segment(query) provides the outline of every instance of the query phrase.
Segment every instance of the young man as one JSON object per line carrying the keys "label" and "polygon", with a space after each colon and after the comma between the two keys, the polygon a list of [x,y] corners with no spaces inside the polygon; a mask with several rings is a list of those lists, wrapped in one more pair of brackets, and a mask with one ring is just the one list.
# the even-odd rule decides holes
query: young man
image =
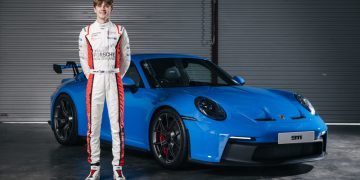
{"label": "young man", "polygon": [[90,173],[86,179],[89,180],[95,180],[100,178],[100,134],[102,115],[105,99],[106,99],[112,133],[113,173],[114,179],[119,180],[124,180],[125,178],[123,174],[124,156],[124,95],[122,82],[122,78],[125,74],[130,64],[130,49],[128,36],[126,31],[123,26],[113,24],[110,20],[110,15],[113,8],[113,0],[93,0],[94,11],[97,17],[94,23],[82,29],[79,38],[79,50],[80,62],[84,73],[88,80],[86,91],[86,103],[88,123],[87,142],[88,162],[91,164]]}

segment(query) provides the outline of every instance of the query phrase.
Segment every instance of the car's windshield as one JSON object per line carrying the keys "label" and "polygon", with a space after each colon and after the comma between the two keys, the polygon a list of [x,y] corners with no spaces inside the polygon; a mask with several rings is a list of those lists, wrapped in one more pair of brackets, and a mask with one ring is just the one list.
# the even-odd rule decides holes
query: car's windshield
{"label": "car's windshield", "polygon": [[152,87],[178,87],[201,86],[224,86],[237,85],[237,83],[232,80],[231,76],[210,61],[186,58],[163,58],[159,59],[146,60],[142,62],[142,66],[149,82]]}

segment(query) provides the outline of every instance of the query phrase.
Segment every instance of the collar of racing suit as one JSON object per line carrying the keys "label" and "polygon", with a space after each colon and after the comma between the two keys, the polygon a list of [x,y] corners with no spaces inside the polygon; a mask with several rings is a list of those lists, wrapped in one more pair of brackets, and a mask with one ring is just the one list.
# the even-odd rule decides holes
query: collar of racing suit
{"label": "collar of racing suit", "polygon": [[99,28],[109,28],[111,26],[112,22],[109,20],[108,22],[104,23],[100,23],[96,21],[92,24]]}

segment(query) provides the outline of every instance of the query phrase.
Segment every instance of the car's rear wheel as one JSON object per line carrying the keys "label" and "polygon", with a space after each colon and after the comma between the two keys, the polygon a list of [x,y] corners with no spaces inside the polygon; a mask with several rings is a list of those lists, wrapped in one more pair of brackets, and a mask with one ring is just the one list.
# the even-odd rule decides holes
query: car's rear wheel
{"label": "car's rear wheel", "polygon": [[159,163],[164,167],[173,169],[181,167],[184,163],[187,157],[187,147],[187,136],[184,125],[179,114],[175,111],[169,108],[165,108],[157,112],[152,120],[150,127],[150,132],[149,137],[151,149],[154,156]]}
{"label": "car's rear wheel", "polygon": [[76,144],[80,141],[79,140],[77,132],[77,115],[75,106],[71,98],[66,94],[61,94],[56,100],[54,105],[53,114],[53,126],[54,134],[58,142],[63,145],[72,145]]}

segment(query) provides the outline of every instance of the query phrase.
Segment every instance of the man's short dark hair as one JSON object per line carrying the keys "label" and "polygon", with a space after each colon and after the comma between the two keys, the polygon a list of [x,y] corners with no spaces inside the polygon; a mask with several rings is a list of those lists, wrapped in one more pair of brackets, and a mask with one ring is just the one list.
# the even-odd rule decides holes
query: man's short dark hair
{"label": "man's short dark hair", "polygon": [[102,4],[104,2],[109,5],[112,6],[113,6],[113,0],[93,0],[93,7],[95,7]]}

